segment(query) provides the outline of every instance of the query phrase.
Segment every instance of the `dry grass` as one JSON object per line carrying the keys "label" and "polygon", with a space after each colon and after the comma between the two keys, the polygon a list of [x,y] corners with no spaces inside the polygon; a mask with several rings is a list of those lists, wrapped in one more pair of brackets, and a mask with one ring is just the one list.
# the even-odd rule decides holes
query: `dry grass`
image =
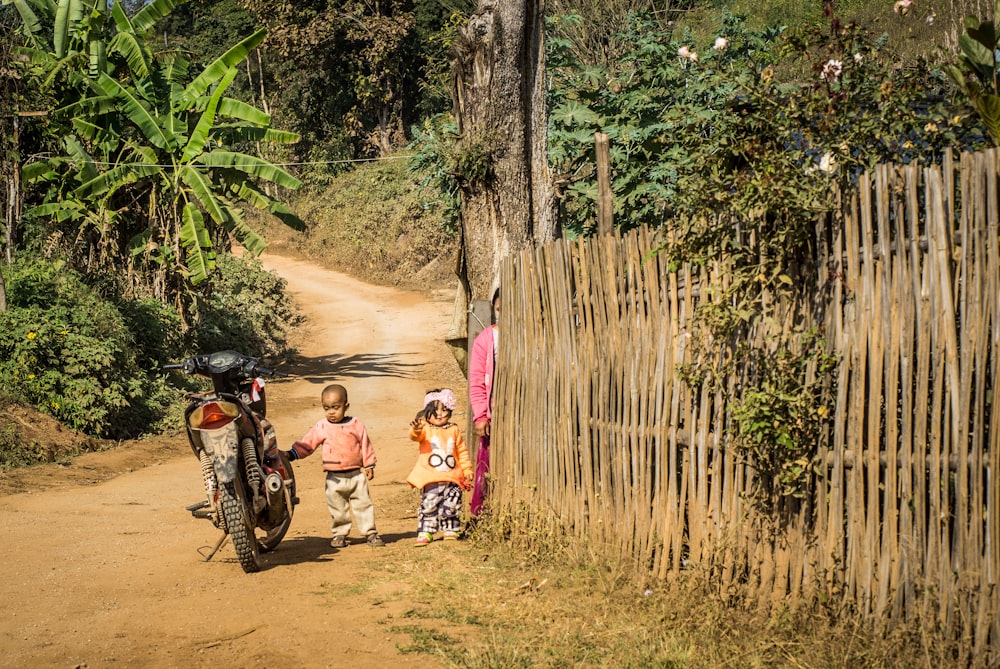
{"label": "dry grass", "polygon": [[[818,603],[806,610],[766,613],[729,606],[693,568],[669,582],[650,581],[612,549],[570,540],[544,525],[515,531],[515,519],[506,517],[477,527],[470,541],[421,549],[418,558],[434,566],[432,580],[424,569],[411,570],[416,583],[410,595],[413,605],[403,617],[385,622],[410,640],[398,645],[402,653],[431,656],[446,666],[467,668],[662,667],[694,668],[747,667],[822,667],[826,668],[957,667],[955,653],[915,620],[908,628],[881,634],[865,626],[847,610],[834,611]],[[383,566],[397,575],[404,570],[397,564]]]}

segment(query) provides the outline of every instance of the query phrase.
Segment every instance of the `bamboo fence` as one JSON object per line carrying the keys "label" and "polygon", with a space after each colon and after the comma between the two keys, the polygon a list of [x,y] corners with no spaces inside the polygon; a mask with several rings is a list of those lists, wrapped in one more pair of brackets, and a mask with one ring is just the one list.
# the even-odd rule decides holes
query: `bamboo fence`
{"label": "bamboo fence", "polygon": [[757,472],[729,446],[732,401],[741,394],[740,378],[712,387],[685,385],[675,372],[694,355],[688,335],[696,307],[725,276],[717,271],[671,271],[652,231],[552,243],[511,256],[502,269],[504,316],[501,325],[493,451],[494,510],[538,516],[662,579],[696,569],[720,592],[754,605],[779,606],[825,596],[884,626],[915,619],[935,624],[962,643],[965,664],[991,666],[1000,662],[1000,489],[995,478],[1000,458],[1000,412],[993,411],[1000,360],[1000,270],[998,190],[1000,152],[994,150],[946,159],[937,167],[884,165],[865,175],[833,214],[817,226],[817,273],[808,298],[774,309],[784,317],[759,323],[743,334],[756,346],[772,347],[789,321],[820,326],[838,361],[833,380],[833,408],[816,449],[812,495],[784,508],[776,530],[746,501]]}

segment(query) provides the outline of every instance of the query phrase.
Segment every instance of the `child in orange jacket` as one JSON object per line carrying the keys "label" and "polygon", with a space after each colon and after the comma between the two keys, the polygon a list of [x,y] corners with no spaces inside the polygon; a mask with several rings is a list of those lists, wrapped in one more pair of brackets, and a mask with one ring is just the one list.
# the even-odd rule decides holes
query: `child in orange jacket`
{"label": "child in orange jacket", "polygon": [[457,540],[461,528],[459,515],[462,505],[462,490],[472,489],[473,472],[470,458],[460,427],[450,420],[457,403],[454,392],[446,388],[429,391],[424,398],[424,408],[410,424],[409,438],[420,444],[418,461],[406,480],[413,487],[421,490],[421,503],[418,512],[418,533],[415,545],[421,546],[431,543],[436,533],[441,531],[445,540]]}

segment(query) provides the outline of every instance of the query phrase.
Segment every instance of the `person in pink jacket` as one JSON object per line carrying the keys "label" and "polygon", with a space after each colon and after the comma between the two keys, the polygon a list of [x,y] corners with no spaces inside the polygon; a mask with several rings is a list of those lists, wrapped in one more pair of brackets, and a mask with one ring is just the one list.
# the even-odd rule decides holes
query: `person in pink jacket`
{"label": "person in pink jacket", "polygon": [[474,428],[479,441],[476,462],[473,492],[470,504],[470,515],[474,518],[480,514],[489,492],[490,438],[493,404],[493,386],[496,355],[498,347],[498,325],[500,310],[500,294],[499,289],[493,295],[492,303],[494,323],[487,327],[475,338],[470,355],[468,379],[470,404],[473,415]]}
{"label": "person in pink jacket", "polygon": [[368,545],[376,547],[384,546],[384,542],[377,533],[374,515],[374,506],[370,496],[368,481],[374,478],[376,456],[364,424],[359,419],[345,415],[349,407],[347,390],[341,385],[331,384],[322,390],[321,399],[325,417],[316,423],[301,440],[294,442],[287,455],[293,460],[309,455],[322,446],[322,465],[326,475],[326,498],[332,521],[332,548],[342,548],[347,546],[353,518],[359,532],[366,537]]}
{"label": "person in pink jacket", "polygon": [[459,517],[462,505],[462,490],[471,489],[473,474],[471,462],[461,428],[450,420],[458,400],[452,390],[443,388],[430,391],[424,397],[424,407],[410,423],[409,438],[419,443],[419,455],[416,463],[406,480],[413,487],[421,490],[421,502],[418,511],[418,532],[415,545],[421,546],[431,543],[439,530],[445,540],[457,540],[461,528]]}

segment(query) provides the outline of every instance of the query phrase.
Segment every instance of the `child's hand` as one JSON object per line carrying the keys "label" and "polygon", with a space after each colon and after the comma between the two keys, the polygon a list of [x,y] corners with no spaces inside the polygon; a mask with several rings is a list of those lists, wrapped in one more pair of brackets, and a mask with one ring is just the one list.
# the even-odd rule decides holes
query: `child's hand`
{"label": "child's hand", "polygon": [[466,491],[471,491],[473,488],[473,484],[468,478],[463,478],[460,484],[461,488]]}
{"label": "child's hand", "polygon": [[425,423],[423,417],[418,416],[413,419],[410,424],[413,429],[418,431],[422,429]]}
{"label": "child's hand", "polygon": [[365,475],[367,480],[372,480],[374,477],[374,467],[365,467],[364,470]]}

